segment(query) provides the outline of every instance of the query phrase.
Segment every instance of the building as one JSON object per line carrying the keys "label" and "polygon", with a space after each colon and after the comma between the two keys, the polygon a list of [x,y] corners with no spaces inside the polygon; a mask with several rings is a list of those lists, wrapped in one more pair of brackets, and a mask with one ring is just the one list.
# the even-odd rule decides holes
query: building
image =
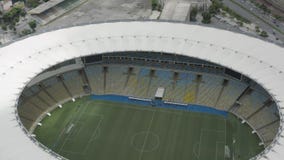
{"label": "building", "polygon": [[188,21],[190,16],[190,12],[192,8],[196,8],[199,10],[204,11],[208,9],[211,4],[211,1],[209,0],[166,0],[168,1],[164,1],[161,3],[165,5],[164,6],[161,14],[160,19],[165,20],[184,21]]}

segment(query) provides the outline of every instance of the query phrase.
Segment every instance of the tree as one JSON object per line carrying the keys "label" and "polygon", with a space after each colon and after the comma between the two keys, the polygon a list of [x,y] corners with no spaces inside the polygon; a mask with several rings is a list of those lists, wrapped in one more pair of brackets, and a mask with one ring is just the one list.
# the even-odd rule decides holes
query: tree
{"label": "tree", "polygon": [[40,4],[39,0],[27,0],[26,3],[27,7],[31,8],[35,8],[36,7]]}
{"label": "tree", "polygon": [[9,24],[13,23],[17,23],[19,20],[21,15],[22,16],[26,14],[26,13],[24,9],[18,6],[15,6],[11,8],[8,12],[4,13],[2,18],[4,23]]}
{"label": "tree", "polygon": [[268,37],[268,35],[266,31],[262,31],[260,34],[260,36],[264,37],[264,38]]}
{"label": "tree", "polygon": [[202,23],[207,24],[211,23],[211,14],[208,12],[203,12],[202,14],[203,20],[202,18]]}
{"label": "tree", "polygon": [[220,12],[220,8],[223,8],[223,6],[222,2],[221,2],[217,0],[212,0],[212,3],[209,8],[209,13],[213,15],[214,15]]}
{"label": "tree", "polygon": [[156,10],[161,11],[162,10],[162,6],[161,5],[158,1],[159,0],[152,0],[152,10]]}
{"label": "tree", "polygon": [[266,5],[262,4],[258,7],[264,11],[264,12],[269,13],[271,12]]}
{"label": "tree", "polygon": [[34,32],[36,27],[37,25],[37,24],[35,20],[31,21],[28,23],[28,24],[30,28],[31,28]]}
{"label": "tree", "polygon": [[196,21],[196,16],[198,11],[196,7],[195,8],[194,6],[190,12],[190,21]]}
{"label": "tree", "polygon": [[243,26],[243,22],[239,21],[237,23],[241,28]]}
{"label": "tree", "polygon": [[32,33],[33,32],[29,29],[24,29],[20,34],[20,36],[24,36]]}
{"label": "tree", "polygon": [[255,26],[255,30],[258,34],[260,32],[260,28],[257,26]]}
{"label": "tree", "polygon": [[7,25],[3,24],[1,26],[2,30],[6,31],[7,29]]}

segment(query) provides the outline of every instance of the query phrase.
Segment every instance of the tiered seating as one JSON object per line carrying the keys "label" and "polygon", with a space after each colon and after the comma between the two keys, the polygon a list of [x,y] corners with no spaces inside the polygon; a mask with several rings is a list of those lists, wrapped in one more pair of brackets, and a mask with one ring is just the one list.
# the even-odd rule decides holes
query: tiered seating
{"label": "tiered seating", "polygon": [[25,103],[18,108],[18,110],[19,114],[27,118],[29,118],[33,120],[36,120],[38,116],[42,113],[42,109],[41,111],[40,109],[35,107],[35,106],[28,102]]}
{"label": "tiered seating", "polygon": [[35,95],[35,96],[29,98],[28,100],[38,106],[43,110],[45,110],[49,108],[50,106],[50,104],[48,104],[39,99],[38,96]]}
{"label": "tiered seating", "polygon": [[171,73],[170,86],[169,84],[166,90],[165,100],[170,101],[181,103],[184,103],[184,97],[187,91],[187,87],[190,82],[191,84],[191,80],[187,78],[189,78],[189,73],[177,73],[178,75],[174,81],[174,72]]}
{"label": "tiered seating", "polygon": [[171,93],[172,89],[172,76],[173,72],[166,70],[157,70],[156,72],[156,76],[155,81],[158,82],[158,83],[154,89],[155,91],[153,92],[157,92],[156,91],[158,87],[162,87],[166,89],[165,90],[164,100],[168,100],[169,102],[169,99],[168,98]]}
{"label": "tiered seating", "polygon": [[171,71],[155,70],[155,74],[153,78],[151,80],[151,85],[149,87],[148,96],[149,98],[153,98],[155,95],[156,91],[158,87],[162,87],[166,89],[166,93],[168,89],[169,90],[167,87],[169,87],[169,84],[171,84],[172,73]]}
{"label": "tiered seating", "polygon": [[227,110],[233,105],[236,100],[241,94],[245,89],[247,86],[247,85],[231,79],[228,82],[227,86],[225,86],[222,94],[216,106],[216,108],[222,109],[223,110]]}
{"label": "tiered seating", "polygon": [[104,94],[104,81],[103,70],[102,66],[98,66],[94,65],[95,66],[87,66],[85,69],[87,76],[90,82],[91,87],[94,93],[97,94]]}
{"label": "tiered seating", "polygon": [[137,84],[134,92],[134,96],[144,98],[148,98],[147,93],[147,91],[150,79],[149,75],[150,69],[142,68],[141,68],[138,75],[137,76]]}
{"label": "tiered seating", "polygon": [[138,84],[138,78],[137,74],[138,75],[140,71],[140,68],[136,67],[134,67],[132,73],[133,71],[132,75],[129,75],[129,78],[127,83],[125,87],[123,92],[124,94],[129,96],[133,96],[135,95],[135,91]]}
{"label": "tiered seating", "polygon": [[214,106],[217,101],[217,99],[222,87],[223,78],[218,76],[204,74],[203,76],[202,74],[202,81],[201,81],[199,86],[198,97],[196,103],[196,104],[210,106]]}
{"label": "tiered seating", "polygon": [[43,81],[42,83],[45,87],[47,92],[58,102],[65,99],[70,98],[70,94],[69,96],[68,93],[61,82],[55,77],[53,77]]}
{"label": "tiered seating", "polygon": [[35,107],[35,106],[28,102],[23,103],[21,106],[18,107],[18,112],[22,121],[23,125],[27,128],[30,128],[32,125],[35,120],[36,122],[36,119],[44,112],[40,109]]}
{"label": "tiered seating", "polygon": [[[129,66],[117,65],[106,65],[108,71],[104,73],[104,65],[87,65],[85,71],[94,94],[115,94],[139,97],[142,98],[153,98],[158,87],[165,87],[165,94],[163,100],[182,103],[197,104],[224,110],[228,110],[236,101],[249,85],[242,82],[220,76],[202,73],[198,73],[183,71],[172,71],[164,69],[140,67],[134,66],[131,70],[131,74],[129,74]],[[71,96],[80,95],[84,93],[83,87],[84,83],[81,76],[78,71],[71,71],[62,75],[63,82],[71,93],[67,91],[62,82],[55,77],[50,78],[41,82],[43,89],[35,85],[24,91],[24,95],[25,99],[21,102],[21,106],[18,107],[21,120],[28,129],[36,119],[45,111],[50,107]],[[276,133],[279,125],[276,104],[272,103],[272,106],[264,106],[265,102],[269,99],[269,95],[260,87],[252,85],[254,90],[249,94],[244,94],[239,100],[241,105],[233,110],[236,114],[246,119],[261,135],[263,139],[269,143]],[[227,79],[226,83],[224,83],[224,79]],[[151,75],[151,70],[154,70]]]}
{"label": "tiered seating", "polygon": [[128,68],[119,66],[113,65],[109,66],[108,67],[108,76],[106,80],[106,94],[121,94],[123,93],[124,85],[126,81],[127,73],[127,69]]}
{"label": "tiered seating", "polygon": [[81,78],[79,73],[77,72],[79,71],[70,71],[72,72],[64,73],[63,76],[64,82],[67,87],[73,96],[79,95],[83,93],[84,93],[83,86],[82,88],[83,84],[82,78]]}
{"label": "tiered seating", "polygon": [[26,119],[27,118],[21,117],[21,116],[20,114],[20,118],[23,125],[28,129],[31,127],[32,127],[32,126],[34,122],[34,121]]}
{"label": "tiered seating", "polygon": [[276,106],[275,104],[271,106],[267,106],[265,107],[260,111],[254,115],[249,120],[250,123],[257,129],[266,125],[273,121],[278,120],[278,117],[276,116],[277,112]]}
{"label": "tiered seating", "polygon": [[[256,128],[258,133],[260,134],[265,143],[265,145],[270,144],[270,143],[274,138],[278,131],[279,124],[280,122],[278,118],[277,117],[273,117],[271,113],[270,116],[268,111],[268,113],[264,113],[266,112],[264,111],[257,116],[250,120],[250,122],[255,128],[255,126],[259,128]],[[262,125],[262,126],[257,123],[259,121]],[[261,116],[264,116],[263,120],[262,118],[261,120]]]}
{"label": "tiered seating", "polygon": [[249,95],[244,95],[241,99],[240,101],[241,105],[235,112],[245,118],[249,116],[255,111],[259,109],[259,108],[263,106],[264,102],[266,101],[268,96],[264,95],[261,93],[255,90]]}
{"label": "tiered seating", "polygon": [[183,103],[191,103],[191,104],[195,103],[196,99],[196,91],[197,83],[195,81],[196,77],[197,76],[192,73],[187,73],[186,76],[187,77],[182,79],[183,83],[186,83],[184,96],[183,97]]}
{"label": "tiered seating", "polygon": [[278,122],[276,122],[273,124],[260,130],[258,130],[258,134],[259,132],[262,137],[265,143],[266,142],[268,144],[272,141],[277,133],[280,122],[279,120]]}

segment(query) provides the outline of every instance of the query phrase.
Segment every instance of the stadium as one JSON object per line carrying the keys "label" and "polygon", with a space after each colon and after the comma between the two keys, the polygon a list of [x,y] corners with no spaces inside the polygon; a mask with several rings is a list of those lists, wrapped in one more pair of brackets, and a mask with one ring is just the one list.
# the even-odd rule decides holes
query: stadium
{"label": "stadium", "polygon": [[0,73],[1,97],[0,110],[1,141],[0,159],[72,159],[104,159],[170,160],[175,159],[206,160],[282,160],[284,155],[282,122],[283,124],[284,74],[283,55],[284,49],[276,45],[251,37],[218,29],[173,22],[137,21],[127,21],[123,22],[109,22],[71,27],[42,33],[12,43],[0,48]]}

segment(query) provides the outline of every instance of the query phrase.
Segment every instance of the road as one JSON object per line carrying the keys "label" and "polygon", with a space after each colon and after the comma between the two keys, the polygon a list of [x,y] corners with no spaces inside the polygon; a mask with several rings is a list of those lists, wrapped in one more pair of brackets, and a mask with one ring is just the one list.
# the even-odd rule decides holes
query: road
{"label": "road", "polygon": [[262,29],[271,34],[273,34],[283,42],[284,42],[284,25],[276,21],[272,18],[265,14],[261,10],[257,8],[250,2],[246,0],[223,0],[223,3],[230,8],[240,15],[246,18],[257,25]]}

